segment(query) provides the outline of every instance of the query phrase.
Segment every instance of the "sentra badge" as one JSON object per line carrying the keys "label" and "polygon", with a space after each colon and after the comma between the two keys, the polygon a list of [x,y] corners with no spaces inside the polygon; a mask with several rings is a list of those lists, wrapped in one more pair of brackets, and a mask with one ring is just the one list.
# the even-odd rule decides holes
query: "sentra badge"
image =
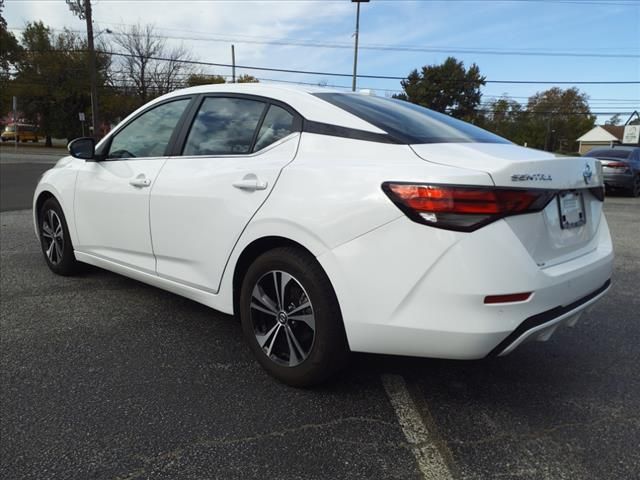
{"label": "sentra badge", "polygon": [[510,177],[512,182],[531,181],[552,181],[552,178],[550,174],[540,173],[536,173],[534,174],[514,174]]}

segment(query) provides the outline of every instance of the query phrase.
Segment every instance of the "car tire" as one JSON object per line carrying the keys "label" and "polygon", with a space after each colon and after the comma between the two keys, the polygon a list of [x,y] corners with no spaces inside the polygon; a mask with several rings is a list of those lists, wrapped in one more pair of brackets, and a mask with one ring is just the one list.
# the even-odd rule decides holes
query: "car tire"
{"label": "car tire", "polygon": [[634,185],[630,190],[629,192],[632,198],[633,197],[639,197],[640,195],[640,175],[636,177]]}
{"label": "car tire", "polygon": [[50,269],[56,274],[66,276],[72,275],[79,270],[79,262],[75,259],[74,251],[65,217],[61,207],[57,200],[53,197],[46,200],[43,204],[38,213],[38,229],[42,251],[46,262]]}
{"label": "car tire", "polygon": [[299,248],[284,247],[265,252],[251,264],[242,282],[239,313],[244,334],[257,360],[269,374],[288,385],[300,387],[311,386],[323,382],[347,363],[349,351],[340,310],[335,293],[328,277],[315,258]]}

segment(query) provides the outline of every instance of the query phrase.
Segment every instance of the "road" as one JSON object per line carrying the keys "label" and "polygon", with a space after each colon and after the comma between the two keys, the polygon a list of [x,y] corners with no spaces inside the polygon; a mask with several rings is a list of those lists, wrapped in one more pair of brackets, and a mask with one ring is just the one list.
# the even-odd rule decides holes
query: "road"
{"label": "road", "polygon": [[15,479],[200,479],[204,478],[405,479],[637,479],[640,475],[640,330],[638,286],[640,282],[640,200],[613,196],[604,203],[617,253],[612,291],[572,329],[560,329],[547,343],[528,343],[504,358],[472,362],[461,362],[356,354],[350,365],[334,382],[313,390],[291,389],[269,378],[252,359],[236,320],[177,296],[92,267],[78,277],[57,277],[47,269],[34,236],[29,211],[1,212],[0,255],[2,301],[0,305],[0,477]]}
{"label": "road", "polygon": [[0,164],[22,164],[26,163],[45,164],[53,164],[59,159],[67,154],[66,148],[57,147],[49,148],[39,144],[19,144],[17,150],[13,144],[4,143],[0,145]]}
{"label": "road", "polygon": [[38,145],[34,146],[19,144],[17,151],[12,144],[0,144],[0,211],[9,211],[30,208],[34,189],[42,173],[53,166],[58,160],[65,155],[65,150],[58,148],[46,148]]}

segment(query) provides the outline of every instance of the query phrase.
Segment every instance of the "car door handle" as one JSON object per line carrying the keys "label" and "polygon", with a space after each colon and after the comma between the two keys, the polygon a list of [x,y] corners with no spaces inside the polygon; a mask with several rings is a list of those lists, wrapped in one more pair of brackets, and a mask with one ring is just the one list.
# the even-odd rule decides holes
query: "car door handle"
{"label": "car door handle", "polygon": [[144,174],[139,174],[139,175],[129,181],[130,185],[131,185],[138,188],[142,188],[147,187],[151,185],[151,180],[147,178]]}
{"label": "car door handle", "polygon": [[248,175],[240,181],[233,182],[232,186],[241,190],[250,191],[263,190],[267,189],[268,183],[266,182],[261,182],[253,175]]}

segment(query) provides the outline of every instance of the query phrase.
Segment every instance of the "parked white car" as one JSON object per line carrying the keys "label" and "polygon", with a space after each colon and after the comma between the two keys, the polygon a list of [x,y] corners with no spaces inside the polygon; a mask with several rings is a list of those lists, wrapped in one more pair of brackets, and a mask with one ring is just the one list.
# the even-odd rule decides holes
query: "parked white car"
{"label": "parked white car", "polygon": [[324,380],[344,363],[349,351],[461,359],[504,355],[528,339],[546,340],[560,324],[571,324],[609,289],[613,258],[612,243],[603,211],[603,179],[600,164],[595,158],[558,158],[546,152],[523,148],[476,127],[410,103],[367,95],[267,85],[203,85],[159,97],[136,111],[97,145],[89,138],[77,139],[68,146],[71,154],[42,176],[34,195],[34,221],[46,261],[53,272],[64,275],[75,272],[79,262],[91,264],[170,291],[240,318],[247,339],[261,365],[276,378],[293,385],[308,385]]}

